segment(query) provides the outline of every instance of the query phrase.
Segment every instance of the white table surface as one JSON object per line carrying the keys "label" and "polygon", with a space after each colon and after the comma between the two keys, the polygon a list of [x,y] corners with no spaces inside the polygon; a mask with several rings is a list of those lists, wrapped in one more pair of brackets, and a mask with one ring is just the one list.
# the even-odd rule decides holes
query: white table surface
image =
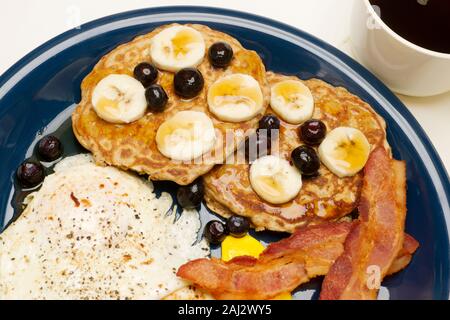
{"label": "white table surface", "polygon": [[[355,0],[278,0],[274,1],[262,0],[202,0],[192,1],[158,0],[18,0],[2,2],[2,9],[0,13],[0,42],[2,46],[0,53],[0,74],[4,72],[18,60],[30,51],[51,38],[79,24],[111,14],[145,7],[169,5],[200,5],[229,8],[248,12],[268,17],[284,22],[308,32],[324,40],[351,55],[349,44],[349,21],[353,4]],[[400,97],[425,130],[439,153],[449,173],[450,170],[450,92],[443,95],[427,98]]]}

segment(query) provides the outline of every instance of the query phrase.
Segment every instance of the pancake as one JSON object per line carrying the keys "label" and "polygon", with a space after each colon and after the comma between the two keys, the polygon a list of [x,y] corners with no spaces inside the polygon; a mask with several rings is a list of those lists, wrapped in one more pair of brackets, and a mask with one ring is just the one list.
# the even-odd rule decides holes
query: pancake
{"label": "pancake", "polygon": [[[270,90],[267,84],[264,65],[256,52],[244,49],[238,41],[230,36],[202,25],[188,25],[201,33],[208,49],[214,42],[224,41],[230,44],[234,52],[234,56],[231,63],[226,69],[213,68],[206,56],[198,67],[204,77],[205,85],[201,93],[195,98],[188,101],[180,99],[174,92],[173,85],[173,73],[159,70],[158,84],[162,86],[169,96],[169,101],[164,112],[156,114],[148,113],[140,119],[129,124],[121,125],[109,123],[98,117],[91,103],[92,92],[99,81],[109,74],[117,73],[131,75],[135,66],[142,62],[151,62],[149,51],[150,39],[161,31],[175,24],[160,27],[149,33],[138,37],[128,43],[121,45],[103,57],[97,64],[92,71],[83,81],[81,86],[82,94],[82,99],[72,116],[73,129],[76,137],[82,145],[93,153],[96,163],[113,165],[125,169],[131,169],[143,174],[148,174],[152,180],[170,180],[182,185],[189,184],[198,177],[208,172],[218,163],[223,163],[224,159],[255,129],[259,120],[263,113],[245,122],[233,123],[220,121],[209,112],[207,101],[207,89],[217,79],[222,76],[233,73],[241,73],[251,75],[259,82],[264,98],[264,111],[267,107]],[[217,140],[212,152],[204,157],[199,161],[194,160],[190,162],[173,161],[159,152],[155,140],[155,135],[161,123],[178,112],[186,110],[200,111],[205,113],[212,119],[216,132]],[[225,132],[232,130],[233,134],[230,139],[235,143],[224,143]]]}
{"label": "pancake", "polygon": [[[332,173],[322,163],[319,172],[319,176],[315,178],[303,179],[303,186],[299,194],[291,201],[282,205],[274,205],[264,201],[253,191],[249,178],[249,164],[229,163],[216,167],[204,176],[205,188],[205,198],[208,208],[220,215],[226,217],[235,214],[248,217],[258,231],[266,229],[276,231],[293,232],[297,227],[307,224],[316,224],[326,221],[338,219],[352,212],[356,207],[360,195],[362,184],[362,171],[351,177],[340,178]],[[372,149],[378,146],[382,146],[389,150],[386,137],[384,120],[366,103],[342,87],[334,87],[318,79],[311,79],[303,82],[312,92],[315,103],[315,108],[313,118],[322,120],[326,124],[328,132],[337,127],[346,126],[357,128],[363,132],[371,145]],[[303,144],[300,140],[298,134],[298,125],[291,125],[281,120],[279,143],[272,147],[272,153],[288,160],[293,149]],[[270,85],[286,79],[299,80],[295,77],[267,72],[267,78]],[[269,107],[267,114],[274,113]]]}

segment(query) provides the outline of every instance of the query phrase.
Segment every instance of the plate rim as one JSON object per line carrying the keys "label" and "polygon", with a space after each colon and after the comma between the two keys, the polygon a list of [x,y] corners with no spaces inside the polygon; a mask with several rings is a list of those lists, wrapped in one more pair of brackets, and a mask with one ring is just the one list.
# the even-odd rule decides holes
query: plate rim
{"label": "plate rim", "polygon": [[[386,112],[394,112],[391,116],[404,122],[411,128],[417,139],[429,157],[428,162],[423,158],[423,154],[416,150],[423,161],[440,201],[448,239],[450,239],[450,208],[449,204],[450,194],[450,181],[448,173],[440,157],[431,141],[419,123],[408,109],[390,89],[368,70],[358,62],[337,48],[318,38],[306,32],[282,22],[255,14],[229,9],[204,6],[193,6],[181,5],[179,6],[162,6],[139,9],[117,13],[96,19],[81,25],[79,29],[71,29],[54,37],[37,47],[17,61],[0,76],[0,100],[32,70],[25,70],[29,67],[38,66],[52,57],[46,57],[50,50],[70,39],[84,34],[98,27],[126,19],[140,18],[160,14],[173,14],[177,12],[199,14],[233,17],[243,20],[251,21],[271,27],[290,34],[299,39],[305,40],[323,53],[328,54],[332,59],[342,62],[343,66],[337,67],[341,72],[343,67],[358,79],[357,84],[376,100],[383,97],[384,103],[380,104]],[[442,291],[447,293],[447,299],[450,299],[450,276]],[[430,169],[435,169],[435,175],[431,174]],[[406,134],[404,126],[401,126],[402,131]],[[450,261],[450,249],[447,254]],[[66,50],[69,46],[60,50]],[[183,20],[190,20],[189,17]],[[412,142],[411,137],[407,138]],[[437,186],[441,185],[438,191]],[[43,61],[38,60],[43,57]]]}

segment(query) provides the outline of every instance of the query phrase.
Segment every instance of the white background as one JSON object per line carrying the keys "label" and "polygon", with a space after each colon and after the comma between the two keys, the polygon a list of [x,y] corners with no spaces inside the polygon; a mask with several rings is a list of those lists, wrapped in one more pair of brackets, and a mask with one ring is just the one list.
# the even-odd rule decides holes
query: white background
{"label": "white background", "polygon": [[[0,74],[7,70],[14,63],[34,48],[55,36],[73,27],[77,22],[75,18],[79,12],[79,22],[82,23],[108,15],[129,10],[147,7],[169,5],[202,5],[229,8],[248,12],[268,17],[284,22],[313,34],[351,55],[351,49],[348,44],[349,24],[353,3],[360,0],[230,0],[177,1],[169,0],[164,1],[126,0],[10,0],[2,2],[0,14]],[[415,98],[399,96],[415,116],[428,134],[441,157],[448,171],[450,171],[450,93],[430,98]]]}

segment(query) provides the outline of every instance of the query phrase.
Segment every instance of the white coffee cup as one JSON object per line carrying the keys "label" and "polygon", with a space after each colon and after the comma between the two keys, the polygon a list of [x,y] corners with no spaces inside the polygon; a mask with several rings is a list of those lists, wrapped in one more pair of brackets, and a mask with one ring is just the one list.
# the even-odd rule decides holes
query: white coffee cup
{"label": "white coffee cup", "polygon": [[[379,15],[383,16],[382,12],[376,12],[377,8],[372,6],[368,0],[356,0],[353,11],[351,25],[351,43],[357,59],[381,79],[389,87],[394,91],[401,94],[412,96],[431,96],[450,91],[450,54],[432,51],[414,44],[396,33],[383,22]],[[443,33],[443,37],[450,36]]]}

